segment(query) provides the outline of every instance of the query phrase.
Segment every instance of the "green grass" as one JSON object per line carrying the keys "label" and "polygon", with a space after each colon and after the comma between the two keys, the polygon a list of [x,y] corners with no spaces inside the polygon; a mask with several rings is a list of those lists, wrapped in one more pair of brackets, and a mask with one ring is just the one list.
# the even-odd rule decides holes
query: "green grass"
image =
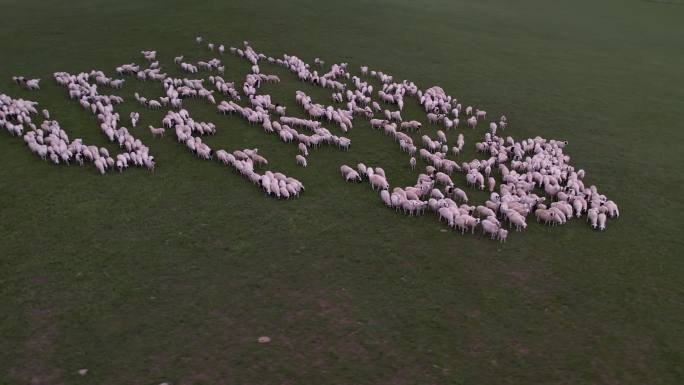
{"label": "green grass", "polygon": [[[446,233],[434,217],[407,218],[385,208],[366,184],[346,184],[338,174],[339,164],[363,162],[384,167],[393,185],[406,185],[415,179],[397,145],[359,120],[349,136],[354,142],[348,154],[327,148],[312,152],[307,170],[295,166],[296,146],[288,145],[235,117],[222,117],[203,101],[187,104],[196,119],[216,122],[219,134],[206,140],[215,148],[259,147],[273,168],[302,180],[308,189],[299,200],[279,201],[265,195],[224,166],[195,159],[171,137],[154,140],[144,128],[135,130],[159,161],[154,175],[139,169],[99,176],[93,167],[53,166],[30,154],[21,140],[0,132],[0,384],[21,384],[329,384],[679,384],[684,382],[684,329],[682,227],[684,67],[682,7],[643,1],[361,1],[331,2],[279,1],[0,1],[0,92],[40,101],[72,136],[109,147],[95,120],[50,79],[52,72],[101,69],[109,73],[121,63],[142,62],[139,50],[156,49],[163,64],[172,74],[171,58],[182,53],[194,61],[212,57],[193,42],[196,35],[232,46],[248,39],[257,50],[274,55],[295,54],[310,62],[318,55],[329,64],[347,60],[355,71],[362,63],[426,87],[435,85],[496,117],[505,112],[512,124],[506,133],[520,139],[537,135],[567,140],[574,164],[587,170],[587,179],[620,205],[622,216],[601,233],[593,231],[581,220],[554,229],[535,224],[501,244],[480,237]],[[301,89],[326,104],[330,93],[300,83],[279,67],[263,65],[265,72],[278,74],[284,82],[262,89],[299,114],[293,91]],[[123,116],[135,109],[141,112],[140,127],[159,123],[164,112],[144,111],[133,103],[133,91],[160,96],[160,85],[129,80],[120,94],[128,100],[119,110]],[[43,78],[43,91],[24,92],[9,81],[16,74]],[[226,54],[226,79],[240,80],[248,70],[247,63]],[[404,117],[420,118],[418,106],[410,101]],[[468,149],[483,129],[465,134]],[[267,346],[255,342],[263,334],[273,339]],[[91,370],[85,378],[76,373],[81,367]],[[471,148],[461,159],[476,156]]]}

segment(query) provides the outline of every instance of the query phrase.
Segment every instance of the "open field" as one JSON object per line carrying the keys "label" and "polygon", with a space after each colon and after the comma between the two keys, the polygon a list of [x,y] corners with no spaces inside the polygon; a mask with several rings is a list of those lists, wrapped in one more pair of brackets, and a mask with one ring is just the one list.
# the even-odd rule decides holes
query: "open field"
{"label": "open field", "polygon": [[[132,92],[161,96],[161,86],[128,78],[123,90],[112,92],[128,99],[117,111],[142,113],[137,134],[158,159],[155,174],[139,169],[99,176],[93,167],[53,166],[30,153],[21,139],[0,131],[0,384],[351,384],[684,384],[684,227],[681,220],[684,153],[684,34],[682,5],[633,0],[577,1],[319,1],[72,1],[0,0],[0,92],[41,102],[70,135],[115,150],[99,130],[97,122],[52,81],[52,72],[100,69],[112,75],[116,65],[143,60],[138,51],[156,49],[165,71],[180,76],[171,59],[180,53],[195,61],[216,56],[193,42],[196,35],[234,47],[247,40],[258,50],[272,55],[293,54],[310,62],[319,56],[329,64],[346,60],[356,74],[361,64],[416,82],[422,89],[435,85],[494,116],[507,115],[511,123],[505,135],[565,139],[574,164],[587,170],[587,180],[620,205],[621,216],[603,232],[594,231],[581,219],[556,228],[544,227],[530,218],[527,232],[511,232],[506,244],[450,231],[433,216],[407,217],[386,208],[367,184],[344,183],[338,166],[362,162],[383,167],[394,184],[413,184],[416,176],[395,143],[357,117],[349,153],[326,147],[311,152],[306,170],[294,164],[295,148],[236,117],[221,116],[207,102],[191,101],[186,105],[196,119],[217,123],[218,134],[206,140],[210,145],[230,149],[258,147],[273,168],[300,179],[308,189],[298,200],[280,201],[266,195],[225,166],[196,159],[169,134],[154,140],[144,126],[159,125],[165,110],[148,111],[134,103]],[[280,67],[263,64],[265,72],[278,74],[283,83],[261,89],[303,116],[293,97],[300,88],[322,103],[329,103],[330,92],[303,84]],[[226,53],[226,80],[241,81],[249,69],[247,62]],[[14,74],[43,78],[42,91],[28,92],[10,82]],[[482,123],[475,133],[464,127],[467,150],[459,160],[474,158],[473,142],[485,132]],[[416,102],[409,102],[404,117],[425,119]],[[269,345],[255,342],[263,334],[273,338]],[[468,189],[476,202],[486,196]],[[84,378],[76,371],[89,368]]]}

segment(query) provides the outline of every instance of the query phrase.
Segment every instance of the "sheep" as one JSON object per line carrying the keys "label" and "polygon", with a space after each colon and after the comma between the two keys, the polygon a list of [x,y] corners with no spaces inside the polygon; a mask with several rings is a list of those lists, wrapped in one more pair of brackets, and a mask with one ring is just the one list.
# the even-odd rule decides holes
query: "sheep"
{"label": "sheep", "polygon": [[498,235],[498,232],[500,228],[498,225],[488,220],[484,220],[480,222],[483,232],[483,234],[489,234],[491,238],[491,239],[495,239]]}
{"label": "sheep", "polygon": [[[384,170],[359,164],[356,170],[346,166],[340,169],[345,181],[360,181],[367,176],[373,189],[378,188],[384,204],[414,215],[428,207],[461,231],[473,230],[479,223],[484,232],[504,242],[507,234],[496,217],[497,213],[519,231],[526,228],[526,218],[531,211],[547,224],[558,225],[585,213],[593,228],[605,229],[607,219],[620,217],[617,205],[599,192],[595,186],[585,187],[585,170],[574,170],[563,150],[568,142],[537,137],[520,141],[497,136],[497,130],[505,129],[508,122],[504,114],[496,121],[490,121],[483,140],[475,143],[476,150],[490,158],[460,163],[447,158],[449,150],[455,156],[462,155],[465,143],[462,133],[449,149],[445,132],[437,129],[437,141],[424,135],[420,152],[407,132],[421,130],[421,123],[416,120],[404,121],[401,116],[406,95],[418,99],[430,124],[440,124],[447,130],[458,126],[462,105],[437,85],[422,91],[410,81],[395,82],[390,75],[361,66],[361,74],[373,76],[383,83],[374,95],[373,87],[356,76],[351,77],[346,63],[333,64],[328,72],[320,74],[296,56],[286,55],[278,59],[256,52],[246,41],[243,50],[230,46],[230,52],[249,61],[251,70],[243,83],[243,90],[249,99],[249,105],[245,107],[235,103],[241,99],[234,83],[227,83],[218,75],[209,76],[209,81],[219,93],[229,96],[233,101],[222,101],[216,106],[219,113],[236,113],[252,124],[258,124],[267,133],[277,133],[284,142],[296,141],[299,152],[295,157],[298,164],[306,167],[309,147],[316,148],[322,144],[335,145],[344,150],[351,148],[351,139],[334,135],[322,125],[323,118],[337,125],[345,132],[353,128],[353,117],[363,115],[374,129],[381,129],[399,143],[399,147],[410,155],[409,166],[415,170],[417,151],[427,164],[426,174],[420,174],[416,185],[389,192]],[[69,89],[69,97],[96,115],[102,131],[110,141],[117,142],[125,151],[114,159],[107,152],[95,147],[69,142],[63,130],[53,127],[47,110],[43,111],[45,127],[38,128],[31,121],[30,112],[16,114],[7,107],[21,105],[0,95],[0,126],[13,135],[21,135],[31,152],[55,164],[90,161],[103,174],[114,166],[121,172],[131,165],[143,165],[153,171],[155,163],[147,148],[120,125],[120,119],[113,106],[122,102],[122,97],[97,94],[97,85],[120,89],[125,79],[110,79],[101,70],[77,75],[54,73],[57,83]],[[232,155],[221,149],[215,152],[197,136],[216,133],[214,125],[193,121],[182,107],[183,98],[200,97],[215,105],[214,93],[204,88],[201,80],[171,78],[161,72],[155,51],[140,51],[150,66],[142,68],[134,63],[124,64],[115,69],[118,74],[135,76],[141,80],[160,81],[166,94],[154,101],[134,94],[137,103],[152,109],[170,106],[173,110],[165,117],[161,128],[148,127],[153,137],[164,136],[164,126],[175,131],[177,140],[202,159],[212,159],[215,153],[219,161],[232,167],[269,194],[281,198],[296,197],[304,186],[275,173],[258,174],[253,168],[269,162],[253,150],[237,150]],[[303,92],[296,92],[296,101],[308,114],[311,120],[287,117],[285,107],[271,102],[270,95],[256,93],[263,82],[279,82],[279,77],[261,73],[263,60],[279,65],[296,74],[300,80],[331,90],[333,102],[346,104],[346,109],[316,104]],[[451,173],[463,170],[468,184],[491,193],[489,200],[479,207],[458,206],[454,200],[467,203],[468,198],[464,191],[454,186]],[[182,55],[173,59],[182,71],[195,73],[200,69],[224,71],[219,59],[184,64]],[[468,106],[464,109],[468,126],[474,129],[480,120],[486,121],[486,111]],[[12,79],[18,84],[29,89],[39,89],[39,80],[16,76]],[[377,101],[370,98],[376,94],[381,103],[397,104],[397,111],[384,110]],[[498,168],[502,178],[499,186],[492,175],[492,168]],[[131,126],[135,127],[139,118],[138,113],[131,113]],[[338,80],[353,79],[353,89]],[[536,187],[544,190],[546,198],[535,195]],[[314,64],[322,68],[324,62],[316,57]],[[436,183],[445,185],[444,192],[434,187]],[[226,46],[220,44],[217,51],[222,55]],[[543,203],[545,198],[554,201],[547,206]],[[207,46],[211,51],[217,46],[208,42]],[[271,121],[271,112],[281,118]],[[384,118],[373,118],[380,111]],[[298,132],[300,127],[313,132]],[[424,202],[420,199],[429,195],[430,199]],[[480,218],[471,217],[476,211]],[[195,41],[203,43],[199,35]]]}
{"label": "sheep", "polygon": [[607,200],[604,204],[604,205],[608,210],[608,212],[611,218],[614,217],[619,217],[619,210],[617,205],[611,200]]}
{"label": "sheep", "polygon": [[[357,165],[357,169],[360,174],[363,175],[367,175],[368,169],[368,167],[363,163],[358,163]],[[372,168],[371,169],[372,171]]]}
{"label": "sheep", "polygon": [[305,157],[301,155],[296,155],[296,163],[301,166],[303,167],[307,167],[307,161]]}
{"label": "sheep", "polygon": [[[359,175],[355,170],[350,167],[346,165],[342,165],[340,168],[340,171],[343,177],[346,181],[355,180],[361,181],[361,179]],[[349,177],[352,176],[351,178]]]}
{"label": "sheep", "polygon": [[375,119],[371,119],[369,123],[370,123],[371,127],[377,129],[384,127],[384,125],[388,123],[388,121],[387,120]]}
{"label": "sheep", "polygon": [[508,231],[502,228],[498,230],[498,238],[500,241],[501,242],[505,243],[508,235]]}
{"label": "sheep", "polygon": [[465,203],[468,203],[468,199],[467,195],[464,191],[459,188],[454,187],[453,190],[453,196]]}
{"label": "sheep", "polygon": [[450,177],[446,174],[442,172],[437,172],[435,176],[435,180],[436,182],[444,184],[446,186],[453,186],[454,184]]}
{"label": "sheep", "polygon": [[598,229],[602,231],[606,228],[606,221],[607,217],[605,213],[601,212],[599,212],[598,217]]}
{"label": "sheep", "polygon": [[386,190],[382,190],[381,189],[380,194],[381,199],[385,205],[391,207],[392,205],[390,195],[388,191]]}
{"label": "sheep", "polygon": [[131,112],[130,115],[131,126],[134,128],[135,128],[139,119],[139,113],[135,112]]}
{"label": "sheep", "polygon": [[497,124],[494,122],[490,122],[489,126],[490,130],[490,132],[494,135],[496,134],[497,128]]}
{"label": "sheep", "polygon": [[592,208],[587,211],[587,221],[590,222],[591,227],[595,229],[598,227],[598,218],[599,214],[598,209]]}
{"label": "sheep", "polygon": [[102,176],[103,175],[106,173],[106,168],[107,168],[106,164],[106,160],[103,158],[97,158],[94,162],[95,166]]}
{"label": "sheep", "polygon": [[157,137],[159,136],[163,137],[164,136],[165,130],[163,127],[159,128],[156,128],[150,125],[149,127],[148,125],[150,132],[151,132],[153,137]]}
{"label": "sheep", "polygon": [[307,146],[303,143],[300,142],[298,145],[298,149],[303,156],[308,156],[308,151]]}
{"label": "sheep", "polygon": [[38,90],[41,88],[40,87],[39,83],[41,79],[30,79],[25,82],[25,87],[29,90]]}
{"label": "sheep", "polygon": [[344,176],[345,180],[348,181],[361,181],[361,176],[355,170],[351,170],[350,172],[345,175]]}
{"label": "sheep", "polygon": [[553,225],[558,224],[560,223],[560,219],[556,216],[556,212],[557,211],[540,208],[535,211],[535,216],[537,217],[537,221],[543,220],[545,224],[549,224],[549,223]]}
{"label": "sheep", "polygon": [[477,118],[474,116],[467,120],[468,126],[474,129],[477,125]]}
{"label": "sheep", "polygon": [[380,175],[374,174],[370,176],[369,177],[369,181],[373,189],[377,188],[380,190],[387,190],[389,187],[389,185],[384,177]]}
{"label": "sheep", "polygon": [[488,177],[487,182],[488,180],[488,190],[489,192],[493,192],[496,186],[496,182],[495,178],[491,177]]}
{"label": "sheep", "polygon": [[496,217],[496,215],[494,211],[487,207],[485,206],[480,206],[482,205],[476,207],[476,209],[477,213],[481,216],[487,217],[491,216]]}
{"label": "sheep", "polygon": [[515,214],[513,215],[512,215],[508,218],[510,223],[515,226],[516,230],[519,231],[526,228],[527,224],[523,216],[519,214]]}
{"label": "sheep", "polygon": [[410,121],[400,122],[400,128],[404,130],[407,130],[420,131],[422,124],[417,121],[414,120]]}

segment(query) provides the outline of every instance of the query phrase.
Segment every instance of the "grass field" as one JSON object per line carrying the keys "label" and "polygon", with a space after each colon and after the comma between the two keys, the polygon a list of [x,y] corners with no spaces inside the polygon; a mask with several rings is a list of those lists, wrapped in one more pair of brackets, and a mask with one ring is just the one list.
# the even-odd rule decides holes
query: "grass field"
{"label": "grass field", "polygon": [[[119,64],[142,61],[139,50],[156,49],[167,71],[180,77],[170,60],[181,52],[194,61],[214,57],[193,42],[196,35],[232,46],[248,40],[257,50],[279,56],[289,52],[311,62],[318,55],[329,64],[347,60],[355,71],[363,64],[415,82],[422,88],[439,85],[468,104],[484,107],[492,116],[507,115],[514,138],[541,136],[569,140],[567,151],[600,189],[620,206],[622,216],[600,234],[579,220],[555,229],[532,223],[526,232],[511,234],[506,244],[450,232],[432,216],[405,217],[385,208],[367,184],[348,184],[339,176],[338,165],[363,162],[384,167],[393,184],[406,185],[416,180],[398,146],[357,118],[348,154],[326,147],[311,153],[307,170],[294,165],[295,148],[235,117],[223,117],[204,101],[187,103],[195,119],[216,122],[219,134],[206,140],[215,148],[259,148],[273,168],[300,179],[308,188],[299,200],[280,201],[267,196],[223,165],[197,160],[171,137],[154,140],[144,128],[136,131],[159,161],[154,175],[139,169],[99,176],[93,167],[53,166],[31,154],[20,139],[0,132],[0,384],[293,384],[684,384],[684,275],[682,210],[684,110],[684,6],[635,0],[575,1],[300,1],[72,1],[0,0],[0,92],[41,102],[73,137],[115,149],[100,132],[96,121],[51,80],[53,71],[113,70]],[[284,82],[261,89],[302,116],[294,101],[294,91],[301,88],[319,102],[329,103],[329,92],[302,84],[280,67],[263,65],[264,72],[278,74]],[[128,99],[119,112],[141,111],[140,127],[159,123],[164,112],[143,110],[133,102],[132,92],[161,96],[160,85],[129,80],[118,94]],[[225,54],[226,79],[240,81],[249,69],[246,61]],[[30,94],[9,80],[16,74],[43,78],[43,90]],[[465,161],[476,155],[471,146],[484,130],[467,131]],[[419,105],[410,101],[404,118],[420,118]],[[270,345],[255,342],[262,334],[272,337]],[[81,367],[90,369],[85,378],[76,374]]]}

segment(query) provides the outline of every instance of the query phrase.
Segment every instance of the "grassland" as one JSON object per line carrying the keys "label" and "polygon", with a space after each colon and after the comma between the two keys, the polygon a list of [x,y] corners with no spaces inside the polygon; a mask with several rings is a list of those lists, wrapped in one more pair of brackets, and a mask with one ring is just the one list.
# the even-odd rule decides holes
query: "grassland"
{"label": "grassland", "polygon": [[[386,209],[366,185],[345,184],[337,173],[340,163],[383,165],[393,183],[407,184],[416,179],[396,144],[360,123],[349,133],[354,145],[348,154],[325,148],[312,153],[307,170],[294,165],[295,149],[235,118],[221,116],[204,102],[188,103],[194,117],[218,124],[218,132],[209,145],[232,149],[258,146],[274,168],[301,179],[308,188],[300,200],[280,201],[267,197],[225,167],[197,160],[171,138],[153,140],[143,129],[136,132],[155,154],[159,165],[154,175],[139,169],[99,177],[93,168],[51,166],[31,154],[19,139],[0,132],[0,384],[15,384],[327,384],[684,384],[684,269],[682,227],[684,67],[684,7],[643,1],[360,1],[330,2],[284,1],[72,1],[0,0],[0,92],[40,101],[72,136],[109,147],[95,120],[50,80],[53,71],[113,70],[116,65],[141,60],[138,51],[155,48],[171,74],[171,57],[183,53],[193,61],[212,57],[192,41],[197,34],[232,46],[248,39],[258,50],[277,55],[290,52],[310,61],[318,55],[329,63],[348,61],[353,68],[366,64],[423,86],[438,84],[467,103],[510,117],[510,134],[520,139],[537,135],[568,140],[573,163],[587,170],[587,178],[621,206],[621,217],[600,234],[580,220],[553,230],[536,224],[501,245],[479,236],[458,236],[430,217],[404,217]],[[321,101],[329,94],[301,84],[280,68],[268,66],[265,71],[280,75],[284,82],[262,89],[295,111],[294,90],[303,89]],[[15,74],[44,78],[43,90],[31,94],[10,83]],[[240,80],[248,70],[247,63],[226,54],[226,79]],[[164,112],[142,111],[129,100],[119,112],[141,111],[141,127],[159,123]],[[130,79],[119,94],[130,99],[135,90],[159,96],[158,84],[142,84]],[[418,105],[409,102],[405,116],[419,118]],[[269,345],[255,343],[261,334],[273,338]],[[90,369],[84,378],[76,373],[81,367]],[[479,136],[467,131],[467,144]]]}

